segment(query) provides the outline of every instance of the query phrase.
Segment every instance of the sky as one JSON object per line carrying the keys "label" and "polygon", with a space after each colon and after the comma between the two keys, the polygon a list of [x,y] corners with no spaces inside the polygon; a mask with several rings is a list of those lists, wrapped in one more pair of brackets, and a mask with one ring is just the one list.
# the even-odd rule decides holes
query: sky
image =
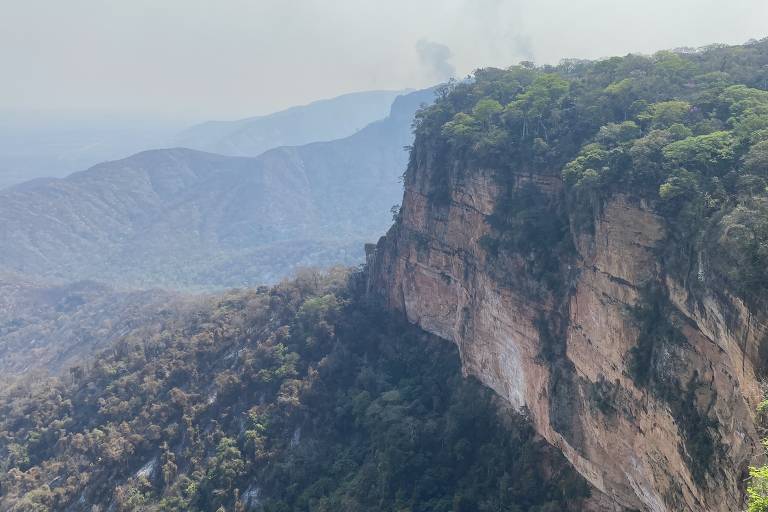
{"label": "sky", "polygon": [[272,112],[286,107],[354,91],[427,87],[452,75],[463,77],[479,66],[509,66],[522,60],[553,64],[562,58],[595,58],[714,43],[736,44],[768,36],[768,0],[757,0],[187,0],[0,0],[0,110],[110,111],[142,117],[177,119],[232,119]]}

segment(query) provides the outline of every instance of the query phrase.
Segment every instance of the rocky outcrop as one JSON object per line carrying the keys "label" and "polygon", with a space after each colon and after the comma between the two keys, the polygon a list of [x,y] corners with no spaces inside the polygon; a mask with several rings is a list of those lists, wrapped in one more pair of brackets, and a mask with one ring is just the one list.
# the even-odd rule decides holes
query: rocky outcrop
{"label": "rocky outcrop", "polygon": [[[563,205],[559,174],[521,174],[502,178],[492,169],[463,169],[456,164],[447,169],[436,164],[425,147],[415,149],[421,152],[409,168],[400,219],[375,248],[368,247],[368,288],[423,329],[457,343],[465,372],[478,378],[518,409],[527,411],[540,434],[562,450],[575,467],[619,509],[651,511],[740,511],[747,467],[761,458],[753,411],[761,396],[756,376],[761,342],[768,334],[768,319],[722,289],[692,294],[684,283],[668,275],[659,251],[667,239],[665,224],[651,206],[632,196],[617,194],[595,215],[594,229],[571,235],[573,250],[560,255],[560,289],[552,290],[526,271],[526,254],[490,250],[486,241],[499,235],[488,221],[513,189],[532,182],[555,207]],[[449,191],[450,198],[439,198],[439,189]]]}

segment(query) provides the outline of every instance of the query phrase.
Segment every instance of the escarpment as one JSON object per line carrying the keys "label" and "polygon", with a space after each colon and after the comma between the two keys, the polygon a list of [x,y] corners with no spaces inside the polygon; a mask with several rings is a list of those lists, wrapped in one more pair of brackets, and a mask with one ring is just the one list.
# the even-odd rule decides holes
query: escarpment
{"label": "escarpment", "polygon": [[[594,209],[573,204],[559,165],[527,165],[523,156],[519,162],[484,165],[482,159],[461,157],[454,142],[445,142],[445,126],[442,133],[419,128],[405,180],[404,198],[396,223],[376,246],[368,246],[368,291],[407,316],[409,321],[457,345],[465,374],[473,375],[520,410],[528,412],[538,432],[563,452],[577,470],[619,510],[666,511],[742,511],[748,468],[765,459],[755,423],[755,409],[762,398],[760,384],[768,325],[767,309],[744,298],[706,265],[716,255],[702,256],[676,239],[674,217],[660,211],[659,200],[631,186],[615,186],[592,202]],[[498,119],[499,126],[509,126],[508,106]],[[682,273],[678,255],[684,253],[689,268]],[[476,103],[473,122],[482,116]],[[636,162],[633,173],[644,172]]]}
{"label": "escarpment", "polygon": [[[494,233],[488,221],[502,192],[489,169],[451,175],[449,204],[434,203],[429,173],[439,171],[425,165],[408,174],[401,219],[378,244],[371,256],[371,287],[412,322],[458,345],[465,372],[478,378],[519,409],[528,409],[539,433],[559,448],[592,484],[625,508],[643,510],[739,510],[747,466],[755,460],[759,445],[752,412],[760,397],[756,373],[760,342],[766,335],[766,318],[726,293],[707,294],[702,302],[690,302],[683,284],[666,275],[655,254],[665,232],[663,221],[643,202],[624,194],[610,201],[595,222],[595,232],[574,239],[575,254],[567,258],[564,289],[552,294],[524,272],[522,262],[502,255],[492,255],[482,242]],[[680,325],[681,339],[668,341],[636,371],[632,368],[634,351],[652,349],[642,346],[643,322],[636,312],[652,292]],[[556,177],[517,175],[517,187],[534,179],[547,189],[547,200],[558,201],[560,185]],[[646,372],[645,383],[638,383],[632,371]]]}

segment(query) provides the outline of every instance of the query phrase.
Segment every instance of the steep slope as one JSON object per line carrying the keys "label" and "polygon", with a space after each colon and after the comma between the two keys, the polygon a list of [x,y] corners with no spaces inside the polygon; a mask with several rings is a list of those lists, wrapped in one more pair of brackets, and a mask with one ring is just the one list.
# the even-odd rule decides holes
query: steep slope
{"label": "steep slope", "polygon": [[457,343],[463,368],[531,417],[538,432],[564,453],[578,471],[619,506],[642,511],[742,511],[748,466],[765,460],[753,413],[762,397],[760,379],[765,376],[768,317],[766,294],[768,231],[765,142],[768,137],[768,93],[764,91],[768,41],[733,48],[717,47],[685,55],[663,52],[651,57],[630,56],[598,62],[567,62],[556,68],[480,71],[474,83],[458,86],[420,116],[398,222],[376,246],[368,246],[369,291],[428,331]]}
{"label": "steep slope", "polygon": [[359,263],[362,259],[362,243],[383,233],[391,220],[390,207],[401,198],[400,176],[408,159],[402,148],[411,141],[411,124],[416,108],[434,97],[430,90],[397,97],[389,116],[342,140],[276,149],[254,158],[229,157],[181,149],[148,151],[120,161],[104,163],[61,180],[37,180],[0,192],[0,269],[64,281],[92,279],[128,286],[193,288],[236,286],[276,281],[301,266]]}
{"label": "steep slope", "polygon": [[213,121],[194,126],[180,133],[174,141],[175,145],[203,151],[233,156],[256,156],[270,149],[283,146],[297,146],[319,141],[329,141],[347,137],[371,123],[386,117],[395,98],[408,91],[367,91],[343,95],[335,98],[317,101],[306,105],[294,107],[268,115],[248,118],[235,121]]}
{"label": "steep slope", "polygon": [[524,418],[504,409],[492,393],[471,379],[462,379],[455,348],[369,305],[346,285],[343,273],[286,282],[272,289],[229,293],[209,301],[197,314],[182,318],[172,316],[139,336],[127,336],[69,384],[46,382],[32,389],[19,388],[0,400],[0,509],[11,511],[204,511],[221,510],[277,512],[286,510],[420,512],[512,510],[530,512],[593,510],[601,501],[556,451],[538,438]]}

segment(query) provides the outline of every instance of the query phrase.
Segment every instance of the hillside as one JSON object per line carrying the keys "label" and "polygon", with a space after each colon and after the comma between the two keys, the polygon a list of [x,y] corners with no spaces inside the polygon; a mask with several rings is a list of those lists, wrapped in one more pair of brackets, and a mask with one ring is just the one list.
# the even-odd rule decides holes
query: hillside
{"label": "hillside", "polygon": [[462,378],[456,349],[366,302],[346,283],[345,273],[313,275],[267,290],[228,293],[209,302],[199,313],[184,320],[171,319],[138,336],[128,335],[113,349],[100,353],[92,366],[71,382],[17,389],[0,401],[0,509],[19,511],[169,511],[256,510],[271,512],[294,510],[469,511],[517,511],[590,510],[599,500],[556,451],[537,438],[524,418],[504,408],[488,389]]}
{"label": "hillside", "polygon": [[768,39],[735,47],[715,45],[701,50],[616,57],[599,61],[567,61],[555,66],[479,70],[473,82],[444,89],[437,103],[418,114],[415,141],[405,179],[405,196],[395,225],[368,254],[371,293],[427,331],[457,343],[464,368],[518,409],[529,411],[536,430],[560,450],[586,479],[626,509],[659,512],[744,511],[745,489],[750,484],[750,511],[767,511],[768,470],[749,470],[765,463],[764,434],[768,324]]}
{"label": "hillside", "polygon": [[28,278],[8,274],[0,276],[0,389],[19,378],[30,381],[64,373],[71,368],[85,363],[98,351],[111,346],[118,339],[130,332],[137,333],[167,319],[170,314],[180,317],[182,311],[193,310],[197,299],[156,290],[131,292],[119,292],[93,282],[79,282],[55,285],[37,282]]}
{"label": "hillside", "polygon": [[420,105],[434,99],[429,89],[396,98],[389,116],[342,140],[274,149],[254,158],[230,157],[182,149],[154,150],[100,165],[65,178],[32,181],[0,192],[0,269],[44,279],[69,281],[89,279],[121,286],[183,288],[218,288],[275,282],[302,266],[354,265],[362,261],[362,243],[376,239],[391,222],[390,208],[402,198],[401,176],[408,158],[402,148],[410,143],[413,114]]}
{"label": "hillside", "polygon": [[395,98],[408,91],[367,91],[343,95],[335,98],[313,102],[307,105],[298,106],[264,116],[252,117],[234,121],[212,121],[191,127],[178,135],[174,141],[174,145],[213,153],[234,156],[257,156],[267,150],[283,146],[298,146],[320,141],[328,141],[348,137],[372,122],[386,117]]}

